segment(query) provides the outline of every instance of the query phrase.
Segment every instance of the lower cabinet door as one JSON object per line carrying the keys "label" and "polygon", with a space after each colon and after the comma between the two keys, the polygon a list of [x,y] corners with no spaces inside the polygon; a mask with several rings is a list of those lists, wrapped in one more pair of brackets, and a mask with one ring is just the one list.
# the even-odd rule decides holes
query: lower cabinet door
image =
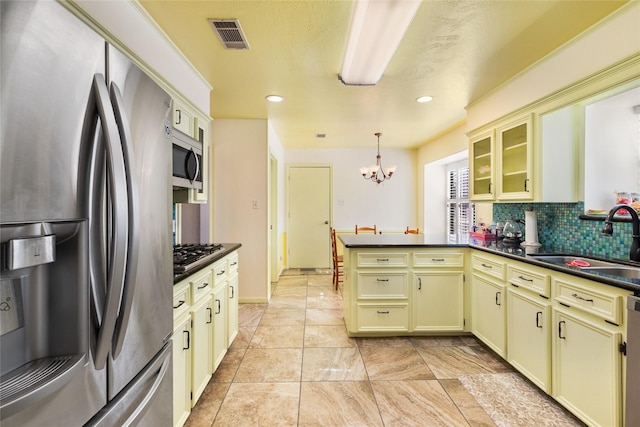
{"label": "lower cabinet door", "polygon": [[238,274],[237,272],[231,273],[228,282],[228,320],[227,347],[230,347],[238,332]]}
{"label": "lower cabinet door", "polygon": [[472,281],[472,322],[474,334],[499,355],[504,358],[505,356],[506,332],[505,325],[506,318],[505,307],[505,286],[491,281],[474,274]]}
{"label": "lower cabinet door", "polygon": [[190,413],[191,405],[191,318],[188,312],[182,316],[174,320],[173,351],[173,426],[182,426],[186,421]]}
{"label": "lower cabinet door", "polygon": [[212,363],[211,373],[215,371],[221,362],[228,348],[227,327],[228,310],[227,291],[226,281],[221,285],[216,287],[213,294],[213,311],[214,315],[213,336],[213,354],[210,360]]}
{"label": "lower cabinet door", "polygon": [[377,304],[359,303],[357,309],[358,327],[358,331],[366,332],[409,331],[408,319],[408,303],[385,303]]}
{"label": "lower cabinet door", "polygon": [[[621,334],[609,328],[599,326],[598,322],[589,320],[554,308],[553,315],[555,330],[553,334],[553,396],[588,425],[599,426],[622,426],[621,384],[622,379],[621,366],[621,354],[619,350]],[[597,319],[604,323],[603,319]]]}
{"label": "lower cabinet door", "polygon": [[192,404],[194,407],[205,388],[211,376],[212,372],[210,368],[211,348],[210,344],[213,318],[212,305],[210,294],[204,297],[193,306],[192,311],[193,330],[191,346],[192,346],[192,370],[191,374],[192,382]]}
{"label": "lower cabinet door", "polygon": [[435,271],[431,272],[423,272],[414,274],[413,281],[413,331],[462,331],[464,327],[463,285],[464,281],[463,272],[459,271]]}
{"label": "lower cabinet door", "polygon": [[551,393],[551,347],[550,324],[550,304],[548,300],[508,288],[507,293],[507,360],[524,375],[545,392]]}

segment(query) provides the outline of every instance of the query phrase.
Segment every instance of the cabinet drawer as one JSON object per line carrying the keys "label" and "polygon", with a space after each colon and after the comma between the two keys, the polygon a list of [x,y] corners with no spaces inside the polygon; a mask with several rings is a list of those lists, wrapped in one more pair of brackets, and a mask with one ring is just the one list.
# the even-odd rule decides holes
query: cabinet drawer
{"label": "cabinet drawer", "polygon": [[473,270],[483,273],[501,280],[505,280],[505,263],[496,259],[477,255],[472,255],[472,266]]}
{"label": "cabinet drawer", "polygon": [[549,298],[550,296],[550,280],[548,275],[522,268],[509,265],[507,268],[507,281],[513,285],[532,291],[539,295]]}
{"label": "cabinet drawer", "polygon": [[592,288],[585,284],[554,279],[555,293],[555,301],[566,306],[572,307],[591,314],[619,325],[622,323],[623,296],[600,291],[595,286]]}
{"label": "cabinet drawer", "polygon": [[378,267],[382,266],[395,267],[408,267],[409,253],[357,253],[357,267]]}
{"label": "cabinet drawer", "polygon": [[226,279],[228,272],[228,266],[227,259],[226,257],[218,261],[213,264],[212,271],[214,282],[217,285],[222,281]]}
{"label": "cabinet drawer", "polygon": [[358,304],[357,310],[358,314],[358,331],[408,331],[408,304]]}
{"label": "cabinet drawer", "polygon": [[188,312],[189,308],[191,304],[190,293],[190,284],[188,281],[184,281],[174,286],[173,291],[173,316],[175,320],[184,313]]}
{"label": "cabinet drawer", "polygon": [[464,267],[464,256],[462,252],[450,253],[423,253],[415,252],[413,255],[413,265],[416,267]]}
{"label": "cabinet drawer", "polygon": [[228,261],[229,273],[230,274],[238,270],[238,262],[239,258],[237,252],[235,252],[227,256]]}
{"label": "cabinet drawer", "polygon": [[212,282],[211,274],[211,270],[208,268],[204,270],[195,274],[189,279],[191,283],[191,287],[192,301],[194,303],[200,298],[206,295],[210,294],[213,289]]}
{"label": "cabinet drawer", "polygon": [[358,272],[358,298],[365,299],[380,299],[399,298],[401,299],[408,298],[408,273],[404,272]]}

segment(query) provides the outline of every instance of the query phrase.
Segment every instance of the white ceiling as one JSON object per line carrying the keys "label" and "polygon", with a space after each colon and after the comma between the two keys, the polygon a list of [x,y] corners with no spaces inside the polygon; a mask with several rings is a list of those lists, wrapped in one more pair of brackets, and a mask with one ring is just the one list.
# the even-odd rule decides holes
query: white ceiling
{"label": "white ceiling", "polygon": [[[140,0],[143,6],[211,85],[211,116],[215,119],[269,119],[285,148],[376,147],[374,132],[382,132],[381,148],[417,147],[464,121],[466,106],[569,40],[623,5],[627,1],[525,1],[446,1],[424,0],[381,80],[374,86],[345,86],[338,79],[353,3],[345,0],[320,0],[170,1]],[[250,50],[225,50],[208,22],[209,18],[238,19],[250,46]],[[285,103],[269,104],[264,97],[270,94],[285,96]],[[415,99],[423,95],[434,96],[434,101],[424,104],[415,103]],[[326,138],[316,138],[319,133],[326,134]]]}

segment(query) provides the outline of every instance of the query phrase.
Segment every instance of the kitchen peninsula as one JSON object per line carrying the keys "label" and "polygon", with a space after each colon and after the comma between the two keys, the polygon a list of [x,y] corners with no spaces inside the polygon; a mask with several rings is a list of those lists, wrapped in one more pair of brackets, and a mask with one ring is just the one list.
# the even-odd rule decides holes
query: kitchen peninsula
{"label": "kitchen peninsula", "polygon": [[[589,425],[623,425],[624,373],[627,336],[627,313],[625,306],[627,296],[640,290],[640,279],[601,274],[562,264],[554,265],[536,258],[528,249],[507,247],[491,242],[476,241],[465,236],[457,239],[425,235],[340,235],[339,239],[344,246],[344,279],[343,290],[345,323],[350,336],[392,336],[473,334],[545,392]],[[536,253],[550,253],[552,249],[539,248]],[[583,382],[584,373],[589,373],[589,384]],[[635,269],[637,265],[629,261],[627,267]]]}

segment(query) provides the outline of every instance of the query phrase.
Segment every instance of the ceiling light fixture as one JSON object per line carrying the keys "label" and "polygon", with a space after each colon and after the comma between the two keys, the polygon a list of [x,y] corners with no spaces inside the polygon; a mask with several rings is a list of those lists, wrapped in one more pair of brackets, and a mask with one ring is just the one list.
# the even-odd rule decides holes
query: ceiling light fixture
{"label": "ceiling light fixture", "polygon": [[282,102],[284,101],[284,97],[277,95],[268,95],[267,97],[266,95],[266,100],[270,102],[277,103]]}
{"label": "ceiling light fixture", "polygon": [[421,0],[356,0],[349,30],[349,35],[340,73],[338,78],[346,85],[375,85],[380,79],[405,33],[421,3]]}
{"label": "ceiling light fixture", "polygon": [[390,179],[392,175],[396,170],[396,166],[387,167],[384,171],[381,164],[380,145],[379,138],[383,134],[379,132],[374,134],[378,139],[378,150],[376,158],[376,164],[368,167],[361,167],[360,172],[365,179],[373,181],[377,184],[381,183],[387,179]]}
{"label": "ceiling light fixture", "polygon": [[431,96],[421,96],[416,99],[416,102],[421,103],[425,103],[429,102],[433,100],[433,97]]}

